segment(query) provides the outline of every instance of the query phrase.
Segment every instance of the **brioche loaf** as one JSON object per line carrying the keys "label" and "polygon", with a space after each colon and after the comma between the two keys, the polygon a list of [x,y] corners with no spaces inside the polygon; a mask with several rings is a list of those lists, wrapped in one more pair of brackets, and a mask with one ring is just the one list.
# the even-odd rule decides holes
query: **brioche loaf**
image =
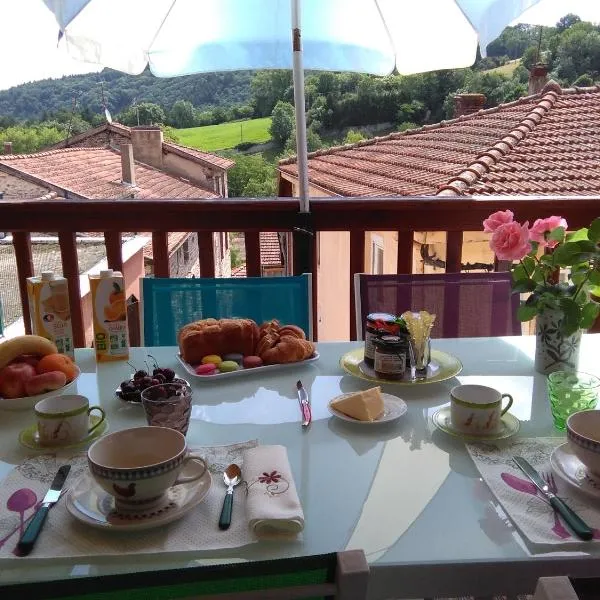
{"label": "brioche loaf", "polygon": [[223,355],[231,353],[240,353],[244,355],[253,355],[259,338],[259,329],[256,323],[250,319],[224,319],[218,320],[210,318],[191,323],[183,327],[178,334],[178,339],[181,356],[187,362],[191,364],[199,364],[204,356],[212,354]]}

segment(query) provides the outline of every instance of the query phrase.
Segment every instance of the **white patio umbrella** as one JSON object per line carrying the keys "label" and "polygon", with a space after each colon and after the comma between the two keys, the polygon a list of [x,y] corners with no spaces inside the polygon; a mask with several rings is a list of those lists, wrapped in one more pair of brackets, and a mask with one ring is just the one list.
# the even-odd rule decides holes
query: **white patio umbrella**
{"label": "white patio umbrella", "polygon": [[151,72],[161,78],[204,72],[252,69],[293,69],[299,184],[300,212],[309,213],[304,82],[304,69],[361,72],[384,76],[395,71],[404,74],[470,66],[475,60],[478,43],[484,56],[486,46],[510,23],[539,0],[43,0],[56,17],[60,29],[59,38],[74,58],[137,75],[149,65]]}

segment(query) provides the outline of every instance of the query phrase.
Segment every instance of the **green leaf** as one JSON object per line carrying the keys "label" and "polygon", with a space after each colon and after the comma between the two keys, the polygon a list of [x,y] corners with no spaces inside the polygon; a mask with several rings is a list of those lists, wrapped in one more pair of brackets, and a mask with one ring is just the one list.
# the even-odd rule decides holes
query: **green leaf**
{"label": "green leaf", "polygon": [[513,293],[520,293],[531,292],[535,290],[537,286],[533,280],[527,279],[521,279],[513,283]]}
{"label": "green leaf", "polygon": [[565,235],[565,227],[557,227],[545,235],[545,239],[549,241],[554,241],[563,242]]}
{"label": "green leaf", "polygon": [[563,297],[560,300],[559,304],[563,314],[562,332],[566,335],[570,335],[579,329],[581,310],[578,304],[570,298]]}
{"label": "green leaf", "polygon": [[534,258],[532,256],[528,255],[522,259],[522,263],[525,269],[528,273],[532,273],[535,270],[536,266],[536,262]]}
{"label": "green leaf", "polygon": [[588,240],[588,228],[583,228],[568,234],[566,237],[567,242],[573,242],[581,240]]}
{"label": "green leaf", "polygon": [[517,316],[518,320],[522,322],[531,320],[535,317],[538,311],[536,306],[521,305],[517,311]]}
{"label": "green leaf", "polygon": [[581,310],[581,315],[580,324],[581,328],[585,329],[589,329],[594,323],[596,319],[600,313],[600,304],[594,302],[590,302],[585,304]]}
{"label": "green leaf", "polygon": [[531,250],[528,254],[527,256],[530,257],[535,257],[538,251],[539,246],[538,242],[531,240],[533,241],[530,241],[531,246]]}
{"label": "green leaf", "polygon": [[596,286],[600,285],[600,271],[595,270],[591,270],[593,271],[590,271],[589,280],[591,284]]}
{"label": "green leaf", "polygon": [[600,240],[600,216],[592,222],[588,233],[588,237],[591,242],[598,243]]}
{"label": "green leaf", "polygon": [[528,276],[523,266],[524,265],[518,264],[513,268],[512,272],[512,276],[513,282],[515,282],[519,280],[528,278]]}
{"label": "green leaf", "polygon": [[589,290],[588,288],[589,293],[595,296],[600,298],[600,285],[592,285],[594,286],[589,286]]}

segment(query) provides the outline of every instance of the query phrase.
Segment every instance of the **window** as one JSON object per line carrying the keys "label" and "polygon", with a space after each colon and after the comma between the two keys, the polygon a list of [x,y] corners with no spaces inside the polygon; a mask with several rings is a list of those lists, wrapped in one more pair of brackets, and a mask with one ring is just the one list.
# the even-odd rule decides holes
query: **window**
{"label": "window", "polygon": [[189,239],[190,238],[186,239],[183,245],[183,258],[184,264],[187,264],[189,260]]}
{"label": "window", "polygon": [[383,274],[383,261],[384,257],[383,240],[380,236],[376,235],[372,235],[371,242],[371,274]]}

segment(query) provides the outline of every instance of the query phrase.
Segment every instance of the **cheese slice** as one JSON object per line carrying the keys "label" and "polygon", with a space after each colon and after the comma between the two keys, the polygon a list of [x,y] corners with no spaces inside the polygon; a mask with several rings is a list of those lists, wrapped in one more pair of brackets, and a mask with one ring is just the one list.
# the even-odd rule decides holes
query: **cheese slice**
{"label": "cheese slice", "polygon": [[332,408],[358,420],[365,421],[373,421],[379,418],[384,412],[384,405],[379,386],[367,390],[347,395],[331,402]]}

